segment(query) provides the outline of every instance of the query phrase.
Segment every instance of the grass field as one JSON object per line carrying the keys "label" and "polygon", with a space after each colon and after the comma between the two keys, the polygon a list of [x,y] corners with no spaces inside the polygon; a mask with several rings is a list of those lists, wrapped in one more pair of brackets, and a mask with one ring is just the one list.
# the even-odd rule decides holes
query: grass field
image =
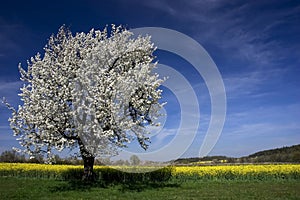
{"label": "grass field", "polygon": [[138,187],[136,189],[130,188],[125,185],[116,185],[105,188],[95,185],[89,186],[79,185],[73,185],[66,181],[62,181],[47,179],[41,179],[5,177],[0,177],[0,189],[1,199],[131,199],[129,200],[137,199],[141,200],[146,199],[162,199],[166,200],[171,199],[235,199],[268,199],[272,200],[281,199],[300,199],[300,181],[239,181],[235,180],[225,181],[226,180],[218,181],[213,180],[207,181],[188,181],[180,184],[172,183],[161,185],[136,186]]}
{"label": "grass field", "polygon": [[[300,165],[253,165],[231,166],[180,167],[176,167],[170,168],[171,175],[168,180],[164,179],[157,181],[154,179],[146,179],[150,174],[143,174],[138,176],[132,175],[136,179],[144,178],[146,181],[135,181],[130,178],[129,174],[120,173],[115,170],[111,170],[106,167],[96,167],[96,172],[100,174],[106,172],[110,176],[103,176],[102,179],[107,179],[121,177],[119,181],[109,184],[103,184],[99,179],[96,183],[90,184],[84,183],[77,179],[72,179],[68,180],[63,178],[62,174],[69,171],[76,174],[82,170],[82,167],[76,166],[21,164],[0,164],[0,199],[140,199],[161,199],[165,200],[170,199],[270,199],[300,199]],[[159,174],[152,173],[150,177],[165,176],[162,170]],[[69,173],[66,177],[71,178]],[[127,181],[123,181],[126,176]]]}

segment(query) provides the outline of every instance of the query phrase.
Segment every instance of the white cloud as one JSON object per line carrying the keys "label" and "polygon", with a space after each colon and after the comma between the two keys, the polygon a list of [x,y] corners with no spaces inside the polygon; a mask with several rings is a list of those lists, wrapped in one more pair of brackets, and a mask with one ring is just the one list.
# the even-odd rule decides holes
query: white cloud
{"label": "white cloud", "polygon": [[[195,38],[200,42],[206,44],[212,44],[217,48],[222,49],[223,53],[235,59],[240,59],[249,61],[254,65],[260,65],[275,64],[290,53],[299,55],[296,50],[299,45],[295,44],[286,45],[281,42],[280,37],[275,37],[275,33],[280,31],[280,25],[289,25],[290,29],[295,25],[297,13],[299,14],[300,6],[292,8],[283,8],[274,10],[273,2],[263,1],[253,1],[249,2],[231,1],[227,0],[223,1],[207,0],[201,1],[195,0],[180,2],[176,1],[160,0],[155,0],[150,2],[144,3],[147,6],[161,11],[166,13],[181,23],[184,23],[185,29],[190,31],[190,35]],[[260,9],[264,9],[264,12],[259,12]],[[283,3],[279,1],[274,3]],[[231,54],[227,52],[232,52]]]}
{"label": "white cloud", "polygon": [[[295,104],[277,105],[276,104],[264,105],[256,107],[251,107],[253,106],[239,108],[235,107],[227,116],[226,123],[218,143],[214,148],[210,155],[218,155],[241,156],[250,154],[260,150],[268,149],[291,145],[300,143],[300,125],[297,119],[300,119],[300,103]],[[231,147],[234,143],[234,148]]]}
{"label": "white cloud", "polygon": [[16,90],[18,90],[20,87],[22,83],[22,81],[16,81],[12,82],[0,82],[0,92],[3,93],[7,91]]}
{"label": "white cloud", "polygon": [[0,128],[0,141],[7,141],[5,142],[9,141],[14,142],[16,141],[16,139],[13,135],[12,131],[9,125],[1,125]]}
{"label": "white cloud", "polygon": [[0,51],[0,57],[5,56],[7,51],[12,51],[16,52],[16,51],[20,50],[20,48],[16,40],[14,39],[19,38],[20,40],[19,33],[23,32],[24,27],[20,26],[22,25],[12,23],[8,21],[6,21],[0,17],[0,44],[1,42]]}
{"label": "white cloud", "polygon": [[245,72],[237,74],[226,75],[223,79],[228,100],[229,99],[233,99],[246,97],[257,98],[263,98],[279,93],[270,87],[267,91],[266,88],[269,83],[275,84],[277,79],[278,80],[286,73],[286,69],[260,69],[258,70],[254,70],[249,72]]}
{"label": "white cloud", "polygon": [[[238,137],[248,138],[259,137],[264,137],[268,136],[271,138],[278,134],[282,135],[283,137],[290,132],[298,132],[299,135],[300,133],[300,125],[297,124],[293,122],[287,124],[260,122],[262,123],[243,124],[237,127],[228,134],[227,135],[227,136]],[[299,143],[300,141],[300,134],[299,136]]]}
{"label": "white cloud", "polygon": [[246,109],[231,113],[227,115],[227,125],[225,129],[223,134],[227,136],[238,137],[245,137],[243,138],[258,136],[271,136],[275,134],[285,137],[285,134],[292,133],[299,133],[299,143],[300,141],[300,124],[293,119],[300,119],[300,113],[298,112],[300,109],[300,104],[291,104],[289,105],[272,105],[260,107]]}
{"label": "white cloud", "polygon": [[[20,93],[20,87],[22,86],[22,82],[20,81],[16,81],[12,82],[0,82],[0,98],[2,102],[2,98],[5,97],[8,102],[11,103],[11,104],[19,101],[19,96],[16,94]],[[0,102],[0,107],[5,107],[5,105],[1,103]]]}

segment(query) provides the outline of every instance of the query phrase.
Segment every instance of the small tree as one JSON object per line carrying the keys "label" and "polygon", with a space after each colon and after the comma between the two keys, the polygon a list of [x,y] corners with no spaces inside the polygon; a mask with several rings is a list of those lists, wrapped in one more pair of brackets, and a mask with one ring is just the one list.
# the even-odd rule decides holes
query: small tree
{"label": "small tree", "polygon": [[1,153],[0,158],[0,162],[26,162],[25,154],[24,156],[22,153],[22,155],[14,150],[10,150],[12,151],[5,151]]}
{"label": "small tree", "polygon": [[130,157],[130,161],[131,165],[137,166],[138,165],[142,162],[141,161],[137,155],[133,155]]}
{"label": "small tree", "polygon": [[120,148],[125,147],[127,143],[136,138],[142,148],[147,149],[149,139],[145,127],[149,125],[158,125],[153,122],[159,115],[159,110],[163,105],[158,102],[161,96],[161,92],[158,88],[162,81],[157,74],[151,73],[155,66],[153,53],[155,49],[148,36],[132,38],[132,33],[122,28],[112,25],[110,35],[106,28],[102,31],[92,30],[88,33],[78,33],[74,36],[65,27],[61,27],[57,35],[50,37],[48,44],[44,47],[45,53],[43,57],[38,53],[29,63],[27,71],[19,67],[21,79],[24,83],[20,94],[23,104],[16,110],[7,104],[12,111],[11,126],[21,145],[25,148],[25,152],[32,156],[42,153],[46,153],[48,161],[52,159],[52,149],[60,151],[66,148],[74,148],[79,147],[80,154],[84,162],[84,179],[93,179],[93,164],[96,156],[109,155],[115,154]]}

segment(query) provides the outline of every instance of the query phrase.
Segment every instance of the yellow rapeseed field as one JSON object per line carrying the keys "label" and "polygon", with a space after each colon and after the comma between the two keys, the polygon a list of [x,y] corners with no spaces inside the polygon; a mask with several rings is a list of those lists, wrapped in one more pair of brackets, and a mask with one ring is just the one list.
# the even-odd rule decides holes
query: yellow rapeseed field
{"label": "yellow rapeseed field", "polygon": [[53,165],[41,164],[21,163],[0,163],[0,176],[16,176],[29,177],[56,178],[61,176],[61,174],[71,169],[82,169],[84,168],[80,166],[64,165]]}
{"label": "yellow rapeseed field", "polygon": [[183,166],[175,167],[173,174],[173,176],[187,176],[211,178],[224,178],[229,179],[238,178],[242,178],[246,179],[250,177],[263,178],[271,177],[276,178],[300,178],[300,164],[276,164],[260,165],[248,164],[246,165],[229,165],[207,166]]}
{"label": "yellow rapeseed field", "polygon": [[[185,177],[213,179],[254,179],[259,179],[276,178],[283,179],[285,178],[300,179],[300,164],[278,164],[256,165],[249,164],[245,165],[229,165],[207,166],[176,166],[171,168],[172,177],[179,178]],[[19,176],[24,177],[47,178],[62,178],[63,174],[64,174],[70,171],[74,173],[79,173],[83,170],[83,166],[63,165],[32,164],[24,163],[0,163],[0,176]],[[118,170],[112,170],[107,166],[95,166],[94,168],[96,173],[100,173],[104,172],[109,173],[114,173]],[[142,170],[143,167],[138,167]]]}

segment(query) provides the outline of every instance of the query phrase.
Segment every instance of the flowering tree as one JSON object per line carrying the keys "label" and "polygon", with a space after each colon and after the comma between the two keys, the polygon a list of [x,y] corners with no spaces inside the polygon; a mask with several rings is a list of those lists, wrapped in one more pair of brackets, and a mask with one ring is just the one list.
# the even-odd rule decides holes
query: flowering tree
{"label": "flowering tree", "polygon": [[10,107],[13,111],[10,119],[11,127],[26,152],[31,156],[46,152],[48,160],[52,159],[52,149],[60,151],[66,148],[78,148],[84,163],[84,179],[91,179],[93,175],[94,157],[113,154],[132,140],[136,138],[142,148],[147,149],[149,139],[145,127],[149,125],[158,125],[153,122],[159,115],[159,110],[163,105],[158,102],[161,96],[161,92],[158,88],[162,81],[157,74],[151,73],[156,64],[153,61],[153,53],[155,49],[148,36],[132,38],[132,33],[122,28],[112,25],[110,35],[106,28],[102,31],[92,29],[89,33],[78,33],[74,36],[65,27],[61,27],[57,35],[51,37],[44,49],[45,53],[43,57],[38,54],[28,62],[28,69],[24,71],[19,64],[19,70],[21,74],[21,79],[24,83],[20,95],[23,102],[16,110]]}

